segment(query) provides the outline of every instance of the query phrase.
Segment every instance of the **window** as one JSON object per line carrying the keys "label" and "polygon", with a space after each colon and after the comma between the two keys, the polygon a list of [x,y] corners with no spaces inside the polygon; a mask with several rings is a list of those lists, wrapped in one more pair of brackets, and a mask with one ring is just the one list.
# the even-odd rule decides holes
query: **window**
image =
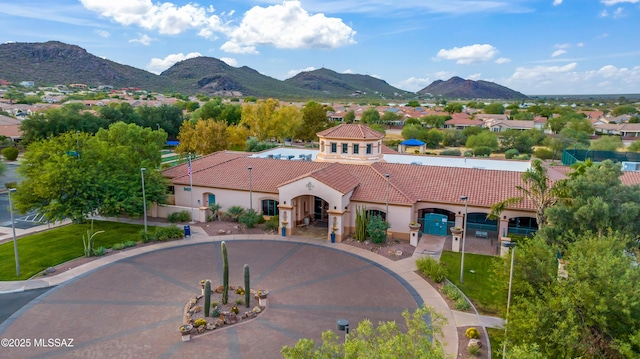
{"label": "window", "polygon": [[263,200],[262,203],[262,214],[268,216],[274,216],[279,214],[278,204],[279,204],[277,201],[273,200]]}
{"label": "window", "polygon": [[344,154],[348,153],[348,145],[347,143],[343,143],[342,146],[342,153]]}
{"label": "window", "polygon": [[336,153],[337,151],[337,144],[335,143],[331,143],[331,153]]}
{"label": "window", "polygon": [[367,144],[366,147],[366,154],[372,154],[372,144]]}
{"label": "window", "polygon": [[358,154],[359,152],[359,145],[357,144],[353,144],[353,154]]}

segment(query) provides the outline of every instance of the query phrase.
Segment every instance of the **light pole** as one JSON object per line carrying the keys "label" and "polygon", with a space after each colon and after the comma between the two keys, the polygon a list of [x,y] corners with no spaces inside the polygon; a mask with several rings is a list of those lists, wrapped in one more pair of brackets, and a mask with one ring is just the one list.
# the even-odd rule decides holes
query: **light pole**
{"label": "light pole", "polygon": [[144,174],[146,170],[146,168],[141,168],[142,187],[143,203],[143,207],[144,227],[144,232],[147,233],[147,223],[146,204],[145,184]]}
{"label": "light pole", "polygon": [[461,266],[460,276],[459,281],[461,285],[463,283],[464,265],[465,245],[466,239],[467,225],[468,203],[468,197],[466,196],[460,196],[460,200],[465,201],[465,214],[463,223],[462,244]]}
{"label": "light pole", "polygon": [[16,189],[14,188],[9,188],[8,191],[9,204],[10,210],[10,214],[12,230],[14,247],[14,252],[16,268],[16,273],[19,278],[20,275],[20,268],[18,250],[16,237],[13,210],[12,204],[11,193],[12,192],[16,191]]}
{"label": "light pole", "polygon": [[388,216],[389,218],[389,205],[390,187],[390,173],[389,175],[388,173],[384,175],[387,180],[387,186],[386,201],[386,205],[385,218],[387,222],[389,221]]}
{"label": "light pole", "polygon": [[340,319],[336,321],[338,331],[344,331],[345,333],[345,342],[346,344],[348,333],[349,335],[349,324],[348,320],[344,319]]}
{"label": "light pole", "polygon": [[511,252],[510,274],[509,278],[508,297],[506,313],[505,324],[505,341],[503,347],[503,359],[507,358],[506,357],[506,353],[507,343],[508,338],[507,334],[509,311],[511,298],[512,288],[513,276],[514,262],[514,258],[515,248],[516,244],[512,242],[507,242],[503,243],[504,247],[510,248]]}
{"label": "light pole", "polygon": [[249,173],[249,177],[250,201],[250,209],[252,212],[252,167],[250,166],[248,167]]}

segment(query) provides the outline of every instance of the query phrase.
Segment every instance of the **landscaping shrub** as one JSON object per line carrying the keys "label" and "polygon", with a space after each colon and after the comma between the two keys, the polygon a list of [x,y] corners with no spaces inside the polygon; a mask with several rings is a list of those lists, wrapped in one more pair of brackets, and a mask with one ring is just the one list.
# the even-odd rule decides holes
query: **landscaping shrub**
{"label": "landscaping shrub", "polygon": [[490,147],[486,146],[482,146],[475,148],[473,151],[474,156],[479,157],[488,157],[491,153],[492,151]]}
{"label": "landscaping shrub", "polygon": [[437,283],[441,283],[445,278],[446,274],[446,270],[442,264],[429,256],[425,256],[416,260],[416,265],[419,271],[432,280]]}
{"label": "landscaping shrub", "polygon": [[383,220],[381,216],[377,215],[378,216],[372,216],[370,217],[366,227],[367,234],[370,239],[373,243],[380,244],[386,241],[387,234],[387,230],[389,227],[389,223]]}
{"label": "landscaping shrub", "polygon": [[538,148],[533,152],[533,156],[543,160],[548,160],[553,158],[553,151],[550,150],[546,148]]}
{"label": "landscaping shrub", "polygon": [[129,240],[131,241],[125,241],[123,244],[124,248],[134,247],[138,244],[137,243],[136,241]]}
{"label": "landscaping shrub", "polygon": [[457,299],[454,306],[456,310],[466,310],[470,309],[470,305],[467,300],[463,297],[461,297]]}
{"label": "landscaping shrub", "polygon": [[449,150],[445,150],[441,151],[440,155],[447,156],[459,156],[461,155],[461,151],[457,149],[451,149]]}
{"label": "landscaping shrub", "polygon": [[184,234],[183,230],[177,226],[172,225],[165,227],[160,227],[156,228],[154,235],[155,239],[159,241],[173,239],[183,238]]}
{"label": "landscaping shrub", "polygon": [[123,243],[117,243],[112,246],[113,251],[114,250],[121,250],[125,248]]}
{"label": "landscaping shrub", "polygon": [[196,328],[207,324],[206,320],[204,318],[200,318],[196,320],[195,319],[194,326]]}
{"label": "landscaping shrub", "polygon": [[445,284],[442,289],[443,293],[451,300],[456,301],[461,297],[461,293],[460,292],[454,285],[450,284]]}
{"label": "landscaping shrub", "polygon": [[473,155],[473,151],[469,150],[468,150],[464,152],[464,157],[472,157]]}
{"label": "landscaping shrub", "polygon": [[8,147],[2,150],[2,154],[5,158],[6,159],[10,161],[14,161],[17,159],[19,152],[18,148],[14,147]]}
{"label": "landscaping shrub", "polygon": [[530,155],[528,154],[522,154],[517,157],[518,160],[528,160],[530,159]]}
{"label": "landscaping shrub", "polygon": [[480,354],[480,350],[481,350],[479,346],[475,345],[470,345],[472,346],[468,346],[467,349],[468,353],[473,356],[476,356]]}
{"label": "landscaping shrub", "polygon": [[186,222],[190,220],[191,220],[191,216],[189,212],[186,210],[170,213],[167,218],[169,222],[173,223],[182,222]]}
{"label": "landscaping shrub", "polygon": [[227,210],[226,214],[230,219],[234,221],[238,221],[240,216],[245,212],[244,208],[240,206],[236,205],[231,207]]}
{"label": "landscaping shrub", "polygon": [[279,216],[273,216],[267,220],[264,225],[264,230],[267,231],[277,231],[279,228]]}
{"label": "landscaping shrub", "polygon": [[466,337],[470,339],[478,339],[480,338],[480,334],[476,327],[472,327],[470,328],[468,328],[465,332]]}
{"label": "landscaping shrub", "polygon": [[93,251],[95,256],[102,256],[106,254],[106,248],[102,246],[99,247]]}
{"label": "landscaping shrub", "polygon": [[519,151],[516,149],[510,149],[505,152],[505,158],[508,159],[512,159],[519,156]]}
{"label": "landscaping shrub", "polygon": [[258,224],[264,223],[264,217],[253,209],[248,209],[250,210],[245,211],[239,216],[238,220],[239,222],[244,224],[249,228],[254,228],[255,225]]}
{"label": "landscaping shrub", "polygon": [[145,232],[144,230],[140,230],[140,238],[143,243],[146,243],[151,242],[156,240],[155,235],[149,232]]}

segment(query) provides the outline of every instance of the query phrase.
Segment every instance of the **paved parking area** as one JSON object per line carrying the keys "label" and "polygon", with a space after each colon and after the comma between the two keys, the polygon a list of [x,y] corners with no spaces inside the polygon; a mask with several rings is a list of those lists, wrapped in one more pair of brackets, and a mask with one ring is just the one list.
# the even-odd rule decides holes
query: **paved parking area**
{"label": "paved parking area", "polygon": [[[250,265],[252,288],[269,289],[270,304],[266,312],[253,321],[197,337],[189,342],[182,342],[177,329],[181,322],[183,307],[190,296],[200,292],[200,279],[211,279],[215,286],[221,282],[222,263],[218,241],[165,249],[128,258],[91,272],[56,287],[23,308],[20,315],[7,325],[1,337],[31,339],[31,348],[0,348],[0,357],[41,358],[84,358],[88,357],[165,358],[204,357],[227,358],[279,358],[282,345],[294,345],[299,338],[307,337],[319,340],[323,331],[336,328],[336,319],[346,318],[354,325],[367,317],[374,322],[392,320],[403,322],[400,314],[405,309],[413,310],[423,303],[415,290],[396,274],[370,260],[331,248],[305,242],[252,241],[227,241],[230,266],[230,285],[242,284],[242,268],[245,263]],[[35,348],[32,341],[38,338],[73,339],[73,348]]]}

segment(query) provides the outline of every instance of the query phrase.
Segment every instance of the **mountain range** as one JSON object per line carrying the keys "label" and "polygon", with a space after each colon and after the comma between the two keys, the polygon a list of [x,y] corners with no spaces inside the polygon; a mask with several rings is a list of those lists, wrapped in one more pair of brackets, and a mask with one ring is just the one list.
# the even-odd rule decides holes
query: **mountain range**
{"label": "mountain range", "polygon": [[10,43],[0,44],[0,78],[12,82],[33,81],[38,85],[81,83],[92,86],[109,85],[116,87],[136,87],[164,93],[177,92],[189,94],[201,93],[219,96],[242,96],[273,97],[281,99],[323,99],[357,97],[387,99],[410,99],[428,96],[442,96],[448,98],[481,99],[523,99],[525,95],[492,82],[466,80],[456,77],[447,81],[437,80],[416,94],[393,87],[383,80],[368,75],[352,74],[341,74],[326,68],[301,73],[283,81],[262,74],[247,66],[233,67],[218,59],[211,57],[197,57],[178,62],[159,75],[92,55],[81,47],[56,41],[42,43]]}

